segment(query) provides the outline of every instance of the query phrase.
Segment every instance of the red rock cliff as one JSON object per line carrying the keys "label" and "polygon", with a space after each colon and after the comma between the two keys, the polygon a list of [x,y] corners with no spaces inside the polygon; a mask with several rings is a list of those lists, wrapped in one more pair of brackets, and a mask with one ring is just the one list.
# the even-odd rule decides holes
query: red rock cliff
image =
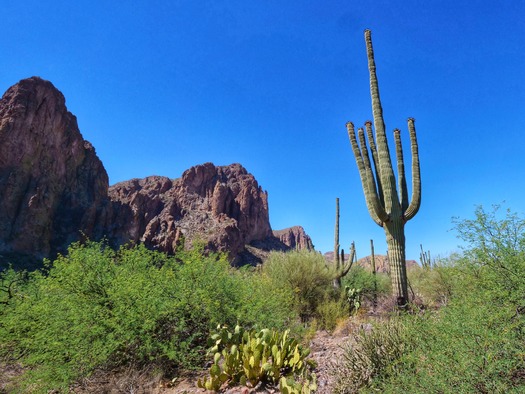
{"label": "red rock cliff", "polygon": [[261,189],[254,177],[239,164],[218,166],[208,163],[190,168],[178,179],[155,176],[122,182],[109,188],[107,174],[92,145],[83,139],[78,128],[76,118],[66,109],[64,96],[49,82],[36,77],[20,81],[6,92],[0,101],[0,268],[10,262],[24,256],[35,261],[65,251],[70,243],[86,236],[95,240],[105,237],[115,246],[131,241],[142,242],[151,248],[171,253],[183,242],[185,247],[189,247],[198,240],[203,242],[208,250],[227,252],[234,263],[256,263],[261,261],[258,251],[281,250],[303,245],[307,239],[303,231],[293,231],[285,236],[284,243],[273,236],[269,221],[267,193]]}
{"label": "red rock cliff", "polygon": [[64,97],[52,84],[37,77],[23,80],[7,90],[0,102],[0,254],[21,253],[39,257],[49,256],[79,237],[79,230],[91,233],[107,197],[108,177],[91,144],[83,139],[78,128],[76,118],[66,109]]}
{"label": "red rock cliff", "polygon": [[228,166],[215,166],[211,162],[191,168],[183,173],[181,178],[173,180],[156,176],[122,182],[112,186],[108,192],[114,207],[114,215],[111,220],[114,229],[109,236],[122,242],[129,240],[143,242],[150,247],[172,253],[183,238],[186,248],[197,240],[204,242],[208,250],[228,252],[233,260],[243,250],[246,244],[271,236],[268,211],[267,193],[262,190],[253,176],[246,171],[240,164],[232,164]]}

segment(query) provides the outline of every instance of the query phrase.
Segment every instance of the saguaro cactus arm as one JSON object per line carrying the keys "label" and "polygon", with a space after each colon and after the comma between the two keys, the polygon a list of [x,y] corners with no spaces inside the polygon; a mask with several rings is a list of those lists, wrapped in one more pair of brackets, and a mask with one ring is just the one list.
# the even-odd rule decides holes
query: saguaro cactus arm
{"label": "saguaro cactus arm", "polygon": [[405,173],[402,145],[401,140],[400,133],[400,129],[395,129],[394,134],[396,149],[396,154],[398,173],[398,178],[399,198],[401,205],[402,213],[407,209],[409,205],[408,198],[408,191]]}
{"label": "saguaro cactus arm", "polygon": [[346,276],[353,265],[353,264],[355,260],[356,251],[355,250],[355,244],[353,241],[351,245],[350,257],[348,261],[348,265],[345,266],[344,264],[342,265],[341,276],[342,277]]}
{"label": "saguaro cactus arm", "polygon": [[398,202],[398,197],[396,191],[396,182],[392,165],[388,143],[385,132],[385,126],[379,92],[378,83],[370,30],[365,30],[365,38],[367,53],[370,78],[370,88],[375,131],[376,133],[376,146],[378,159],[380,180],[377,182],[381,184],[383,194],[384,208],[389,214],[393,208]]}
{"label": "saguaro cactus arm", "polygon": [[415,126],[415,120],[412,118],[408,118],[408,125],[411,143],[412,163],[412,195],[410,204],[406,210],[404,214],[404,219],[407,221],[413,218],[417,213],[420,207],[421,203],[421,184],[420,169],[418,147]]}
{"label": "saguaro cactus arm", "polygon": [[365,196],[365,200],[367,205],[368,210],[373,220],[381,227],[384,221],[388,220],[388,216],[381,203],[377,193],[374,177],[370,165],[366,166],[362,153],[362,151],[366,151],[366,145],[360,150],[357,142],[353,123],[347,122],[347,128],[348,134],[353,152],[355,157],[361,180]]}
{"label": "saguaro cactus arm", "polygon": [[353,264],[355,260],[356,253],[355,248],[355,244],[353,241],[351,245],[350,256],[348,262],[349,263],[345,263],[344,258],[344,250],[342,250],[341,259],[341,264],[338,270],[336,271],[335,276],[335,280],[339,282],[343,277],[347,275]]}
{"label": "saguaro cactus arm", "polygon": [[[371,153],[375,171],[375,178],[379,181],[381,178],[379,172],[379,162],[378,157],[377,150],[374,139],[372,127],[372,122],[369,120],[365,122],[366,133]],[[382,189],[380,181],[377,185],[377,191],[382,205],[384,206],[384,198]]]}

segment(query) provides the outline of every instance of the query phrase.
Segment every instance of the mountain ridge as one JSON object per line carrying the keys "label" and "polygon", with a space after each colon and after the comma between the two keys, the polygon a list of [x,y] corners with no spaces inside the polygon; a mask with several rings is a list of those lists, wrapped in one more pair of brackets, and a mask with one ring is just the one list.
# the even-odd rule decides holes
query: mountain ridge
{"label": "mountain ridge", "polygon": [[129,242],[142,242],[149,248],[172,254],[179,245],[190,247],[197,240],[204,242],[206,250],[227,253],[232,264],[257,263],[261,260],[257,253],[250,253],[246,246],[254,243],[264,250],[287,250],[302,245],[313,248],[305,233],[297,232],[292,245],[274,235],[269,221],[267,193],[244,167],[238,163],[222,166],[206,163],[192,167],[175,180],[160,176],[133,179],[110,186],[107,173],[92,144],[85,140],[79,130],[76,117],[67,109],[64,95],[50,82],[38,77],[32,77],[20,81],[8,89],[0,101],[0,268],[9,262],[27,260],[29,267],[44,258],[52,258],[58,253],[64,253],[70,243],[87,238],[97,240],[106,238],[111,245],[116,246]]}

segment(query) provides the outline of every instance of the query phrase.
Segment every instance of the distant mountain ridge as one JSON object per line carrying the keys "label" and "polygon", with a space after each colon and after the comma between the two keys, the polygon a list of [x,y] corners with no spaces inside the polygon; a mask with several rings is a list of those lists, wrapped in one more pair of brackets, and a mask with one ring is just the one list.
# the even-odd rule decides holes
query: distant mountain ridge
{"label": "distant mountain ridge", "polygon": [[[389,264],[387,255],[374,255],[375,266],[378,273],[389,273]],[[357,260],[357,264],[362,267],[371,270],[372,268],[372,260],[371,256],[366,256]],[[325,259],[329,261],[334,261],[334,253],[335,252],[331,251],[324,254]],[[408,269],[419,264],[414,260],[406,260],[406,265]],[[345,254],[345,258],[346,262],[350,257],[350,254]]]}
{"label": "distant mountain ridge", "polygon": [[255,263],[260,261],[258,250],[286,250],[292,248],[313,248],[311,240],[299,226],[283,232],[291,236],[282,238],[279,231],[275,237],[269,222],[267,192],[263,191],[253,176],[241,165],[217,166],[207,163],[190,168],[178,179],[156,176],[122,182],[110,187],[107,174],[92,145],[81,136],[75,116],[67,110],[64,96],[49,82],[35,76],[21,81],[7,90],[0,100],[0,268],[9,262],[26,261],[35,262],[64,251],[71,242],[87,237],[97,240],[106,237],[112,246],[130,242],[142,242],[149,248],[171,253],[180,245],[188,248],[197,240],[204,243],[207,250],[227,252],[233,264]]}

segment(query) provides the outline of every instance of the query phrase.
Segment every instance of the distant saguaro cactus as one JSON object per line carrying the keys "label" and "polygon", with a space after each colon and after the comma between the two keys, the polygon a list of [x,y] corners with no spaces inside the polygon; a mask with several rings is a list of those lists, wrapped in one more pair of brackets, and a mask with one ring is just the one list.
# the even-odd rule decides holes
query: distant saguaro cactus
{"label": "distant saguaro cactus", "polygon": [[353,264],[355,256],[355,245],[353,241],[351,245],[349,264],[345,264],[345,254],[342,248],[340,252],[339,233],[339,221],[340,217],[339,202],[339,198],[336,198],[336,213],[334,235],[334,260],[335,276],[333,282],[333,286],[337,289],[341,288],[341,281],[343,277],[347,275],[349,271]]}
{"label": "distant saguaro cactus", "polygon": [[365,196],[367,207],[372,218],[378,225],[384,228],[386,236],[393,291],[399,306],[405,306],[409,300],[406,267],[404,224],[415,216],[419,209],[421,201],[421,185],[418,149],[415,127],[413,118],[408,118],[408,127],[410,136],[412,156],[412,196],[409,204],[400,133],[399,129],[394,129],[394,138],[396,147],[398,182],[398,191],[387,140],[380,99],[370,30],[365,30],[365,38],[370,78],[370,86],[375,133],[375,141],[371,121],[365,123],[366,135],[370,149],[374,170],[372,167],[367,148],[364,129],[359,127],[358,132],[359,144],[355,137],[354,125],[350,122],[346,123],[348,134],[359,172]]}
{"label": "distant saguaro cactus", "polygon": [[339,269],[339,263],[340,265],[339,256],[340,245],[339,242],[339,221],[340,217],[339,208],[339,198],[336,198],[336,215],[335,219],[334,240],[334,261],[336,269]]}

